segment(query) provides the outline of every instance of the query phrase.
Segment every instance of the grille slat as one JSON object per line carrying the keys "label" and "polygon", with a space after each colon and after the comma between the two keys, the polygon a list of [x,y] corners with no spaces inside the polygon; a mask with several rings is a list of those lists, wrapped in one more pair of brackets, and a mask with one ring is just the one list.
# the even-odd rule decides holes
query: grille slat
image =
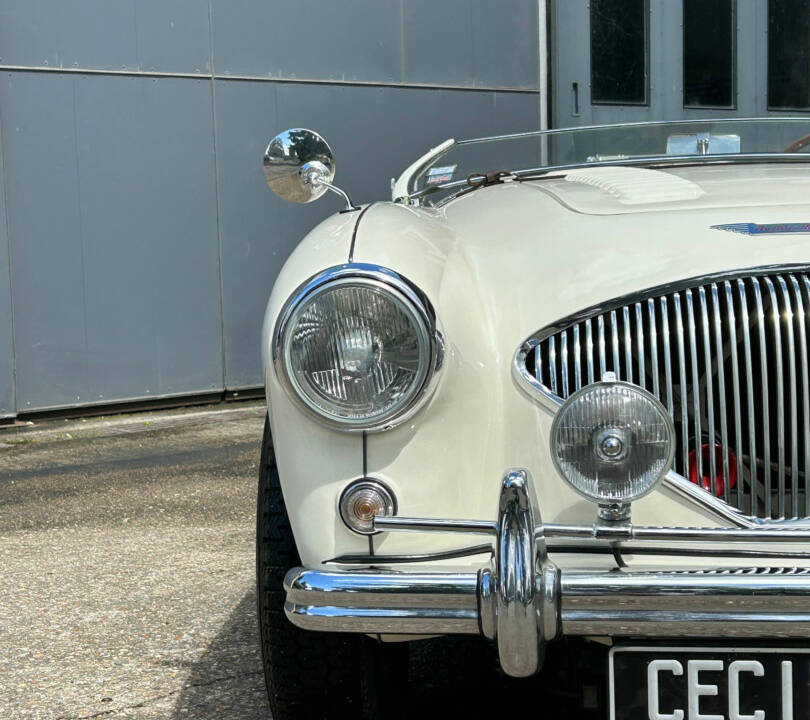
{"label": "grille slat", "polygon": [[[742,420],[742,399],[740,395],[739,363],[737,341],[729,342],[732,374],[732,399],[734,424],[735,448],[743,448]],[[724,287],[726,300],[728,336],[736,339],[736,323],[734,307],[734,297],[730,281],[724,281]],[[742,462],[742,454],[741,450],[735,454],[735,475],[742,488],[743,481]],[[739,510],[743,511],[743,504],[744,492],[738,492],[737,506]]]}
{"label": "grille slat", "polygon": [[729,446],[726,400],[724,346],[722,340],[722,327],[719,292],[717,286],[714,282],[711,286],[712,313],[715,345],[715,352],[717,360],[716,369],[718,385],[719,413],[721,428],[721,438],[722,454],[721,459],[724,483],[724,501],[729,502],[730,485]]}
{"label": "grille slat", "polygon": [[531,371],[546,391],[563,399],[608,372],[651,391],[665,406],[675,421],[678,443],[674,471],[692,479],[742,512],[768,519],[810,517],[810,301],[810,273],[806,266],[747,273],[730,274],[645,294],[581,314],[568,323],[564,321],[539,334]]}
{"label": "grille slat", "polygon": [[[810,427],[810,374],[808,366],[807,338],[803,330],[807,325],[801,287],[795,276],[791,274],[790,279],[797,311],[796,316],[797,320],[800,355],[799,360],[801,371],[801,382],[802,414],[805,431],[803,437],[804,478],[810,477],[808,470],[810,462],[810,430],[806,430]],[[810,493],[806,493],[804,512],[805,516],[810,515]]]}
{"label": "grille slat", "polygon": [[[656,397],[660,397],[658,357],[658,340],[655,305],[655,300],[651,297],[647,302],[649,327],[650,329],[650,339],[649,343],[651,350],[651,373],[652,377],[653,393]],[[643,359],[644,353],[643,338],[639,337],[639,356]],[[639,324],[641,324],[641,318],[639,318]]]}

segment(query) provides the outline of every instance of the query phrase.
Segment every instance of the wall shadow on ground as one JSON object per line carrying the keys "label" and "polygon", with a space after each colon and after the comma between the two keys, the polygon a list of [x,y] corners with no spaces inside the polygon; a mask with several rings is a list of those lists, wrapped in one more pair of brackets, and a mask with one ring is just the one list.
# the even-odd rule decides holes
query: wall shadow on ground
{"label": "wall shadow on ground", "polygon": [[200,660],[193,665],[183,691],[178,695],[172,715],[172,719],[219,720],[226,718],[237,718],[241,720],[271,720],[260,659],[255,593],[252,589],[242,599]]}
{"label": "wall shadow on ground", "polygon": [[[556,715],[562,711],[578,716],[576,698],[553,697],[557,694],[538,678],[519,680],[506,677],[499,671],[494,647],[477,637],[460,636],[440,638],[410,643],[407,692],[399,708],[404,717],[418,717],[422,720],[489,717],[508,708],[511,713],[522,708],[537,717],[542,707]],[[240,720],[271,720],[262,671],[255,604],[255,593],[251,590],[239,603],[204,655],[192,668],[184,690],[178,695],[172,719],[219,720],[236,717]],[[557,659],[552,656],[548,663],[557,665]],[[565,673],[569,678],[578,672],[574,671]]]}

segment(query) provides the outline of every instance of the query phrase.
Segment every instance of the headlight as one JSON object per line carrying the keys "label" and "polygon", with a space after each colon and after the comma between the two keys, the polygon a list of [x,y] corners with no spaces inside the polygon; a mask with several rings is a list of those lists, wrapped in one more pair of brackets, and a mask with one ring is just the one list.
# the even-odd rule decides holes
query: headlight
{"label": "headlight", "polygon": [[642,388],[624,382],[606,381],[589,385],[572,394],[558,411],[551,428],[551,451],[555,466],[565,480],[579,493],[603,506],[625,506],[650,492],[664,477],[672,465],[675,451],[675,433],[672,419],[659,401]]}
{"label": "headlight", "polygon": [[353,430],[384,429],[413,411],[427,395],[441,358],[441,342],[432,308],[422,294],[395,273],[375,266],[351,265],[331,269],[312,279],[292,297],[283,311],[276,332],[276,360],[280,376],[294,400],[332,426]]}

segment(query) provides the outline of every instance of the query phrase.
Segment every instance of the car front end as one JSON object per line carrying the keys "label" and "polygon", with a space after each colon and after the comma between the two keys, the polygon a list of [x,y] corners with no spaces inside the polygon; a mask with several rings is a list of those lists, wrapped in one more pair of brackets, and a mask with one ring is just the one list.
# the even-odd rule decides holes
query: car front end
{"label": "car front end", "polygon": [[[589,154],[587,161],[521,173],[483,173],[458,182],[445,146],[411,170],[394,199],[332,218],[306,238],[279,276],[268,308],[264,341],[270,422],[281,481],[300,560],[284,577],[286,617],[301,630],[369,634],[388,641],[449,634],[477,634],[495,643],[503,672],[520,678],[540,672],[549,647],[575,637],[612,649],[609,656],[609,706],[616,717],[699,718],[721,693],[731,717],[752,717],[759,699],[753,680],[765,675],[780,691],[782,717],[809,671],[800,641],[810,635],[810,199],[806,156],[757,153],[707,154],[711,135],[695,132],[695,155],[683,153],[685,129],[666,127],[668,156],[632,160],[621,153]],[[647,689],[641,699],[624,691],[634,677]],[[432,186],[447,191],[440,203],[428,204]]]}

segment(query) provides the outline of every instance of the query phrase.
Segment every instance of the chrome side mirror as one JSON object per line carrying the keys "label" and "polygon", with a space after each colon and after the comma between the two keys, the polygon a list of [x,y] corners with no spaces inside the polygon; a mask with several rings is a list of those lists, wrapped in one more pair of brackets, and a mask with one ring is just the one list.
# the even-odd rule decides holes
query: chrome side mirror
{"label": "chrome side mirror", "polygon": [[280,197],[288,201],[300,203],[309,203],[319,198],[328,190],[335,192],[346,201],[346,210],[357,210],[346,193],[332,184],[335,173],[335,164],[331,149],[325,140],[316,132],[301,128],[293,128],[280,133],[270,141],[264,154],[263,169],[267,185]]}

